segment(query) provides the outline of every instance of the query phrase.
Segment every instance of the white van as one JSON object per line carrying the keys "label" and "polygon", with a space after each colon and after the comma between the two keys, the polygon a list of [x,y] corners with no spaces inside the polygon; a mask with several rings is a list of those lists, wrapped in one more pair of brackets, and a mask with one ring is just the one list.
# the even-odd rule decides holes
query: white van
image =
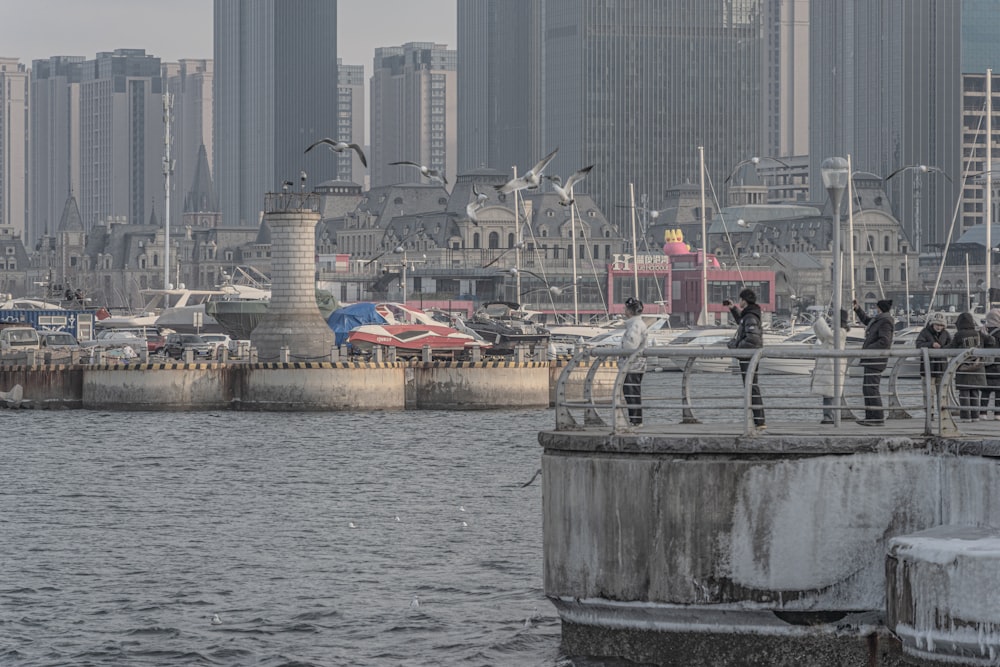
{"label": "white van", "polygon": [[30,349],[40,350],[40,338],[37,331],[33,328],[29,326],[14,326],[0,330],[0,351],[20,351]]}

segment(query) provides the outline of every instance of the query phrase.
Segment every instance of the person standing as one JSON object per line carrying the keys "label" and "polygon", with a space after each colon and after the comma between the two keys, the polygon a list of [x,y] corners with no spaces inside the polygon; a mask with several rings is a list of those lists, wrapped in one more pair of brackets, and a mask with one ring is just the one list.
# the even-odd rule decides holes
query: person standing
{"label": "person standing", "polygon": [[[985,365],[981,357],[972,356],[958,366],[955,381],[959,396],[960,420],[964,422],[975,422],[979,420],[980,410],[980,392],[986,385]],[[962,312],[956,322],[957,331],[948,348],[968,349],[992,347],[992,341],[986,341],[986,335],[978,330],[974,316],[969,312]]]}
{"label": "person standing", "polygon": [[[990,403],[993,402],[993,420],[1000,420],[1000,357],[993,357],[986,362],[985,369],[986,386],[982,390],[981,403],[983,419],[989,419]],[[995,308],[986,313],[984,331],[993,341],[994,346],[1000,347],[1000,308]]]}
{"label": "person standing", "polygon": [[[927,324],[918,336],[915,342],[916,348],[940,349],[947,347],[951,341],[951,335],[946,328],[946,319],[943,313],[935,312],[930,316]],[[949,360],[945,358],[931,358],[930,363],[930,372],[934,396],[938,396],[940,380]],[[920,374],[923,379],[926,375],[926,369],[921,361]]]}
{"label": "person standing", "polygon": [[[822,424],[834,424],[835,413],[834,359],[828,357],[816,359],[810,386],[811,393],[822,396],[823,412]],[[835,345],[833,329],[823,316],[819,316],[814,323],[813,329],[820,346],[825,350],[833,350]],[[840,314],[841,328],[846,334],[850,329],[847,311],[842,309]],[[842,390],[846,376],[846,360],[841,360],[840,369],[841,380],[840,385]]]}
{"label": "person standing", "polygon": [[[728,306],[733,317],[738,325],[737,331],[733,338],[727,345],[732,349],[754,349],[763,347],[763,336],[761,310],[756,301],[755,292],[749,288],[745,288],[739,294],[740,302],[738,307],[734,305],[728,300],[722,301],[722,306]],[[754,423],[758,430],[766,429],[765,416],[756,368],[751,381],[751,401]],[[745,387],[747,381],[747,376],[750,360],[740,358],[738,362]]]}
{"label": "person standing", "polygon": [[[852,301],[854,311],[859,321],[867,327],[862,349],[887,350],[891,348],[894,332],[894,320],[890,313],[892,306],[892,300],[877,300],[877,315],[869,316],[855,301]],[[880,391],[881,374],[887,366],[888,358],[864,358],[859,361],[864,368],[863,381],[863,394],[866,411],[865,418],[856,422],[865,426],[883,426],[885,418]]]}
{"label": "person standing", "polygon": [[641,386],[646,366],[646,359],[642,353],[647,343],[647,326],[642,317],[643,303],[634,297],[628,297],[624,303],[624,313],[627,319],[621,347],[613,350],[619,354],[630,358],[623,363],[628,363],[624,380],[623,391],[625,400],[628,405],[629,422],[633,426],[640,426],[643,421],[643,414],[641,404]]}

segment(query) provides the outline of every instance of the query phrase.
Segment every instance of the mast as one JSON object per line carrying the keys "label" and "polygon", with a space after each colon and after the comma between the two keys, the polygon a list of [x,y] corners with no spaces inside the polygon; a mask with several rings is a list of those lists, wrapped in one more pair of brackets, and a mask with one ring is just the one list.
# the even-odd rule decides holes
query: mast
{"label": "mast", "polygon": [[993,252],[991,231],[993,222],[992,207],[992,185],[993,181],[992,166],[992,129],[991,125],[992,109],[992,69],[986,69],[986,116],[985,121],[986,143],[986,170],[987,182],[985,196],[984,216],[986,227],[985,231],[986,235],[985,284],[986,298],[984,302],[984,312],[989,312],[991,304],[992,252]]}
{"label": "mast", "polygon": [[[850,271],[849,288],[849,294],[852,299],[856,298],[855,285],[855,268],[854,245],[853,206],[853,174],[852,159],[849,153],[847,157],[849,176],[847,188],[849,207],[849,213],[848,217],[849,227],[848,241],[850,244],[850,256],[849,267]],[[849,318],[852,322],[855,317],[852,307]],[[909,309],[909,301],[907,301],[907,309]]]}
{"label": "mast", "polygon": [[701,309],[698,321],[699,325],[708,325],[707,294],[708,296],[707,275],[707,218],[705,206],[705,178],[704,147],[699,145],[700,187],[701,225],[702,246]]}
{"label": "mast", "polygon": [[171,178],[174,168],[174,163],[171,157],[171,146],[172,142],[171,129],[173,97],[169,92],[164,92],[162,97],[163,101],[164,141],[164,148],[163,167],[165,194],[164,203],[165,207],[164,220],[164,289],[170,289],[171,285],[170,280],[170,208]]}
{"label": "mast", "polygon": [[639,299],[638,262],[636,227],[635,210],[635,193],[634,184],[630,182],[630,199],[631,225],[633,252],[633,268],[635,297]]}
{"label": "mast", "polygon": [[579,324],[578,299],[577,272],[577,246],[575,232],[575,204],[573,191],[571,186],[569,193],[570,200],[571,226],[572,257],[573,285],[574,319],[574,324]]}

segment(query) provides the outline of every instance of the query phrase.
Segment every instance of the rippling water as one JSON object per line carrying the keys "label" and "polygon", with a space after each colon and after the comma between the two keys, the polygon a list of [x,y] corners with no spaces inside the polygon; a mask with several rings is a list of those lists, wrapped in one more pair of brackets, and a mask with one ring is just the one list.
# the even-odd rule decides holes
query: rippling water
{"label": "rippling water", "polygon": [[537,431],[553,426],[553,411],[330,413],[326,414],[45,412],[3,410],[0,417],[5,433],[0,451],[0,663],[31,665],[289,665],[441,665],[552,665],[560,661],[558,617],[543,594],[540,482],[521,488],[540,465]]}

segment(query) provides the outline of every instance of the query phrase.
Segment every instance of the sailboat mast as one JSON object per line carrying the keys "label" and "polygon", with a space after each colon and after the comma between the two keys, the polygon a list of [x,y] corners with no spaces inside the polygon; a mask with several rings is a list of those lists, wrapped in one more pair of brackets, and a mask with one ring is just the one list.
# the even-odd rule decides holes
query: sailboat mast
{"label": "sailboat mast", "polygon": [[708,293],[707,262],[708,239],[707,238],[707,218],[706,211],[704,147],[699,145],[698,150],[699,154],[700,176],[700,199],[702,250],[702,258],[701,267],[702,271],[701,290],[701,311],[699,317],[699,324],[708,325],[708,311],[707,307]]}
{"label": "sailboat mast", "polygon": [[992,186],[993,182],[992,165],[992,129],[991,125],[992,111],[992,69],[986,69],[986,98],[985,121],[986,145],[986,174],[987,178],[984,210],[986,242],[985,277],[985,286],[986,298],[984,302],[984,312],[988,312],[991,307],[992,250],[992,237],[991,233],[993,221],[992,208]]}
{"label": "sailboat mast", "polygon": [[634,183],[630,183],[630,199],[631,225],[633,253],[633,268],[635,297],[640,298],[639,292],[638,269],[637,237],[636,232],[635,203],[635,194]]}

